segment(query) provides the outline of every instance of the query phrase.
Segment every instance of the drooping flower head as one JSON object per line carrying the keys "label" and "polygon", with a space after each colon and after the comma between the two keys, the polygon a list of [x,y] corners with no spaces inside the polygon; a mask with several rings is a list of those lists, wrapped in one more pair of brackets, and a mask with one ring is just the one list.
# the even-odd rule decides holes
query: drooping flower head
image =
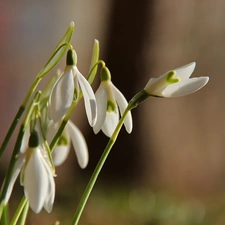
{"label": "drooping flower head", "polygon": [[[100,75],[101,81],[100,85],[95,94],[97,103],[98,113],[97,117],[97,121],[94,127],[93,126],[94,133],[98,133],[101,129],[105,135],[109,137],[111,137],[119,121],[119,114],[123,114],[128,104],[125,98],[121,92],[115,87],[111,80],[111,76],[110,72],[107,67],[103,66],[101,70]],[[126,129],[128,133],[131,133],[132,129],[132,117],[130,112],[129,112],[125,120],[124,124]]]}
{"label": "drooping flower head", "polygon": [[197,63],[194,62],[178,68],[174,70],[168,72],[158,78],[151,78],[147,84],[144,89],[149,95],[161,97],[178,97],[187,95],[197,91],[207,84],[209,77],[204,77],[190,78],[190,77],[193,72]]}
{"label": "drooping flower head", "polygon": [[7,191],[4,201],[5,205],[9,199],[15,182],[20,172],[21,172],[20,179],[21,183],[24,187],[24,194],[28,201],[31,208],[35,213],[39,213],[44,206],[47,212],[51,212],[53,206],[55,195],[55,191],[54,172],[52,168],[45,148],[40,142],[39,138],[40,134],[35,130],[33,130],[30,135],[28,147],[24,153],[20,155],[18,159],[14,168],[13,172]]}
{"label": "drooping flower head", "polygon": [[131,109],[134,108],[146,99],[151,96],[152,97],[158,97],[162,98],[179,97],[184,96],[195,92],[197,91],[206,85],[209,80],[209,77],[200,77],[190,78],[190,77],[194,70],[196,63],[194,62],[178,68],[174,70],[168,72],[158,78],[151,78],[148,82],[144,89],[135,95],[131,100],[129,104]]}
{"label": "drooping flower head", "polygon": [[77,101],[80,95],[81,90],[82,91],[84,99],[87,117],[90,125],[93,126],[95,125],[97,117],[97,110],[95,97],[92,89],[89,83],[79,71],[76,65],[77,63],[77,57],[76,53],[73,49],[69,49],[67,55],[67,65],[62,76],[58,80],[55,85],[51,93],[49,101],[49,110],[50,118],[55,122],[56,122],[63,118],[67,111],[70,107],[73,101]]}

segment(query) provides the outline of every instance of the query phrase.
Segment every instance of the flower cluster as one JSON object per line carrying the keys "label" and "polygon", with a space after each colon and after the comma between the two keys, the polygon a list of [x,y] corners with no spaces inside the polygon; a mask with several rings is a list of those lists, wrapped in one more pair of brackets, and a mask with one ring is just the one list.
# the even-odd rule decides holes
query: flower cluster
{"label": "flower cluster", "polygon": [[[148,97],[160,97],[164,98],[184,96],[192,93],[200,89],[208,82],[209,78],[207,77],[189,78],[195,69],[195,62],[168,72],[158,78],[151,78],[142,91],[135,95],[133,99],[128,103],[123,94],[116,88],[111,79],[111,73],[102,60],[98,60],[94,51],[90,72],[87,78],[81,74],[77,66],[77,55],[71,44],[66,43],[71,47],[67,52],[67,56],[65,68],[63,72],[58,72],[52,78],[42,93],[38,92],[35,96],[30,106],[27,111],[21,131],[18,137],[21,138],[15,148],[14,158],[9,175],[9,179],[4,182],[2,189],[1,197],[5,205],[8,203],[15,181],[20,173],[20,182],[24,189],[24,194],[31,208],[35,213],[39,213],[44,207],[48,213],[52,211],[55,195],[55,167],[64,163],[70,151],[71,143],[75,151],[79,166],[84,169],[87,166],[89,157],[87,144],[83,135],[76,125],[70,119],[71,114],[81,98],[83,97],[88,122],[96,135],[101,130],[108,137],[114,141],[123,123],[127,132],[131,134],[133,127],[131,109],[135,107]],[[95,93],[92,89],[91,84],[97,72],[96,67],[100,66],[100,84]],[[51,70],[50,66],[55,63],[51,62],[44,68],[43,73],[47,73],[46,70]],[[59,49],[65,47],[65,42],[54,54],[52,58],[54,60],[59,53]]]}
{"label": "flower cluster", "polygon": [[[86,78],[80,73],[77,67],[77,57],[74,49],[69,49],[67,53],[67,63],[63,73],[59,72],[54,76],[43,92],[40,102],[40,107],[36,107],[33,112],[24,134],[20,150],[20,155],[15,165],[9,185],[3,202],[7,204],[11,194],[16,179],[20,173],[21,179],[21,183],[24,187],[24,193],[29,202],[30,206],[35,213],[39,213],[43,207],[50,213],[54,202],[55,190],[55,184],[54,180],[55,172],[55,166],[59,166],[66,160],[72,143],[74,149],[77,157],[78,163],[82,169],[88,165],[88,148],[84,137],[76,125],[70,120],[65,120],[66,115],[71,107],[77,104],[83,95],[86,112],[89,124],[93,128],[95,133],[98,133],[100,129],[110,138],[119,121],[119,108],[121,116],[128,104],[124,96],[112,83],[109,70],[104,66],[101,70],[101,77],[102,81],[99,88],[95,94]],[[66,125],[60,134],[54,147],[51,151],[48,145],[53,142],[58,131],[63,123]],[[130,111],[125,123],[128,134],[132,129],[132,119]]]}

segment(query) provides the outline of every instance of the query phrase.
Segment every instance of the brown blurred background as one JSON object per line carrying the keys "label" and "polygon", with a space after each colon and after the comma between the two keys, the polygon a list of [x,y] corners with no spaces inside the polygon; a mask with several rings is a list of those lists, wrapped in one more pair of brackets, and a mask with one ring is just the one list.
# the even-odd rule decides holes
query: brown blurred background
{"label": "brown blurred background", "polygon": [[[68,27],[71,20],[75,21],[75,31],[72,43],[78,54],[78,67],[83,74],[87,75],[91,58],[93,39],[100,40],[100,57],[105,61],[111,72],[113,82],[124,94],[128,100],[145,86],[150,77],[158,77],[167,71],[194,61],[198,63],[193,76],[210,76],[210,83],[198,92],[192,95],[175,99],[149,99],[133,111],[134,129],[130,136],[123,129],[107,161],[82,219],[85,224],[225,224],[225,143],[225,89],[224,61],[225,55],[225,1],[219,0],[182,1],[144,0],[140,1],[116,0],[109,1],[99,0],[92,1],[82,0],[52,1],[22,0],[20,1],[0,1],[0,93],[1,116],[0,141],[2,141],[18,108],[35,76],[44,65],[56,45]],[[53,217],[43,212],[46,217],[46,224],[52,223],[59,217],[63,221],[70,221],[81,194],[108,140],[103,134],[94,135],[88,125],[82,102],[73,116],[73,120],[80,128],[86,137],[90,153],[90,162],[86,170],[79,170],[73,150],[64,165],[58,168],[56,204],[56,211]],[[5,174],[13,146],[14,136],[1,163],[1,176]],[[39,217],[32,215],[29,224],[38,224]],[[60,208],[63,204],[71,206],[72,212],[64,211]],[[58,66],[62,69],[65,64],[63,59]],[[98,85],[97,81],[93,84],[95,91]],[[23,189],[17,184],[18,191]]]}

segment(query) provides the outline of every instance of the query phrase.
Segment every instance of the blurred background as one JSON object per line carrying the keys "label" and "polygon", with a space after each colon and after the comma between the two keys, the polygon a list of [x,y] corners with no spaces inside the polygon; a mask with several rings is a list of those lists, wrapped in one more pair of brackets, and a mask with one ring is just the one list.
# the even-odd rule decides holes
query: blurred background
{"label": "blurred background", "polygon": [[[87,77],[94,39],[98,39],[100,43],[100,58],[104,60],[111,72],[113,82],[129,100],[142,89],[151,77],[158,77],[167,71],[195,61],[197,66],[192,76],[210,76],[210,81],[207,86],[193,95],[172,99],[149,99],[133,111],[134,129],[130,135],[123,129],[103,169],[81,219],[81,224],[154,225],[225,224],[225,91],[224,87],[225,81],[225,24],[225,1],[221,0],[212,1],[146,0],[139,1],[117,0],[90,0],[41,1],[33,0],[10,1],[2,0],[0,4],[0,94],[1,116],[0,142],[2,142],[9,127],[27,91],[36,75],[46,63],[53,50],[68,28],[70,21],[75,21],[75,31],[72,43],[78,55],[78,68]],[[56,182],[57,187],[56,198],[52,214],[48,214],[43,210],[40,216],[30,213],[28,224],[52,224],[58,219],[63,224],[69,224],[85,186],[108,140],[102,133],[95,135],[88,125],[82,100],[71,118],[81,130],[86,138],[89,147],[90,163],[84,171],[79,168],[74,151],[71,151],[68,160],[56,170],[57,175]],[[0,164],[1,183],[6,172],[16,135],[15,133]],[[18,181],[10,202],[10,217],[18,204],[23,192]],[[58,68],[64,69],[65,64],[65,56],[52,73]],[[98,78],[94,83],[93,89],[98,88]]]}

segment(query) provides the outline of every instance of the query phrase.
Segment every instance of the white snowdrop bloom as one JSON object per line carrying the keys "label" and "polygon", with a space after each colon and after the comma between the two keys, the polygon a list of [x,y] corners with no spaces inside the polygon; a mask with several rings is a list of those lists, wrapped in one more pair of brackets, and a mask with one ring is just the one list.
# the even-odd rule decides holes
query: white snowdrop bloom
{"label": "white snowdrop bloom", "polygon": [[76,54],[74,50],[69,50],[67,54],[67,65],[62,76],[58,80],[55,85],[50,95],[49,102],[49,115],[51,119],[55,122],[59,121],[64,116],[74,100],[77,100],[79,96],[81,90],[83,94],[86,112],[89,123],[92,127],[95,125],[97,117],[97,110],[95,96],[92,89],[90,85],[83,75],[79,71],[76,65]]}
{"label": "white snowdrop bloom", "polygon": [[[101,83],[95,94],[97,103],[97,110],[98,108],[97,117],[97,121],[94,127],[93,128],[95,134],[102,130],[105,135],[109,137],[111,137],[119,121],[119,111],[121,115],[123,114],[128,104],[125,98],[121,92],[117,89],[111,81],[111,77],[110,72],[107,67],[103,67],[101,70]],[[131,133],[133,125],[131,113],[129,112],[125,120],[124,124],[126,129],[128,133]]]}
{"label": "white snowdrop bloom", "polygon": [[[84,137],[79,129],[69,120],[52,154],[53,161],[55,166],[58,166],[62,164],[66,159],[69,153],[71,147],[70,143],[72,142],[73,147],[75,151],[77,157],[78,163],[81,168],[85,168],[87,166],[89,158],[87,145]],[[47,140],[51,142],[60,125],[59,122],[57,123],[50,123],[47,133]]]}
{"label": "white snowdrop bloom", "polygon": [[30,136],[29,142],[29,146],[25,153],[20,156],[14,168],[13,172],[7,191],[4,201],[5,205],[9,199],[15,182],[20,172],[21,172],[21,183],[24,187],[24,194],[28,201],[31,208],[35,213],[39,213],[43,207],[50,213],[52,209],[54,201],[55,195],[55,190],[54,173],[51,167],[49,160],[46,156],[46,151],[39,143],[38,133],[34,130]]}
{"label": "white snowdrop bloom", "polygon": [[207,84],[209,77],[200,77],[190,78],[190,77],[193,72],[197,63],[193,62],[191,63],[186,65],[178,68],[174,70],[168,72],[158,78],[151,78],[148,82],[144,89],[149,95],[160,97],[178,97],[187,95],[197,91]]}

